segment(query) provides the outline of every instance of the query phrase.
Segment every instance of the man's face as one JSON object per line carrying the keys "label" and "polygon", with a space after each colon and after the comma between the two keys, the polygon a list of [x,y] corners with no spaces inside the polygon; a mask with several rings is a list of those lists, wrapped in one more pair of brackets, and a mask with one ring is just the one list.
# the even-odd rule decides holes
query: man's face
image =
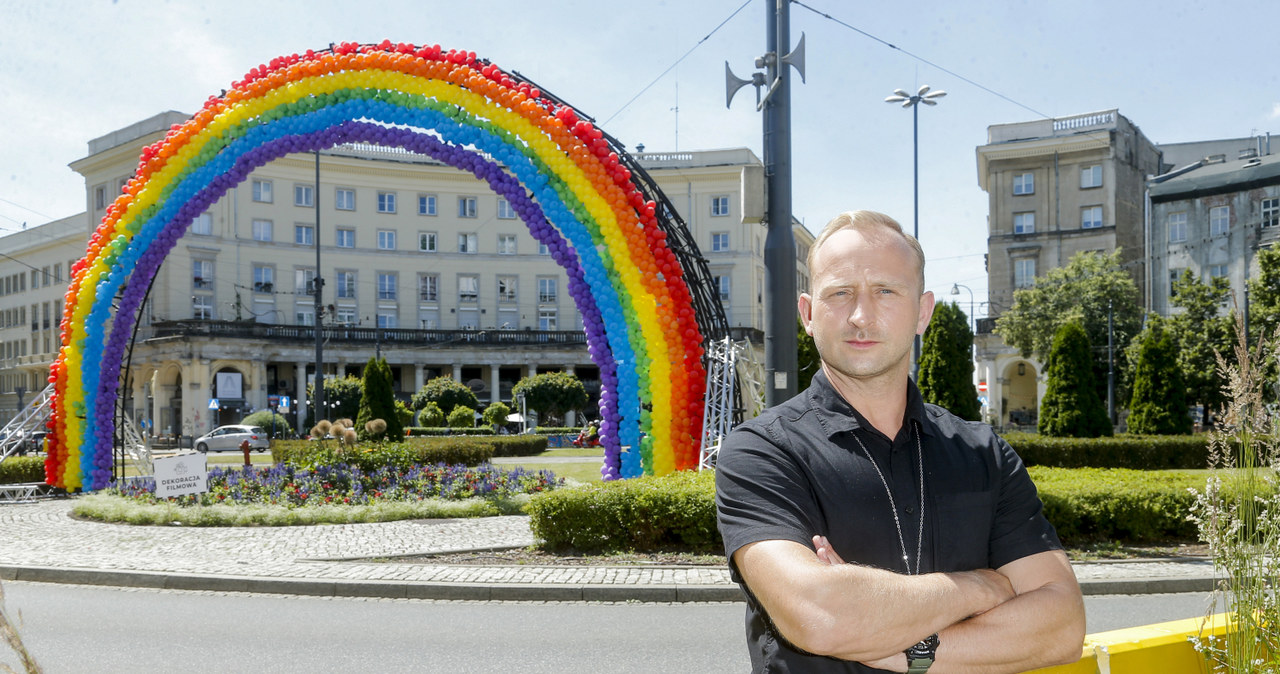
{"label": "man's face", "polygon": [[799,312],[807,332],[813,337],[824,364],[839,374],[854,380],[871,380],[887,375],[908,374],[914,336],[923,332],[931,316],[934,303],[932,293],[920,293],[918,263],[906,241],[892,231],[875,229],[867,232],[847,228],[829,237],[817,252],[812,270],[812,293],[800,296]]}

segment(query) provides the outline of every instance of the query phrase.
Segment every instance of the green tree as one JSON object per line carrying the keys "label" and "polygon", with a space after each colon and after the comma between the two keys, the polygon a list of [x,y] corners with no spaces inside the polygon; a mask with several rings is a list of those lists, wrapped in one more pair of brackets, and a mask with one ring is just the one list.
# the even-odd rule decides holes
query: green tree
{"label": "green tree", "polygon": [[541,422],[548,418],[560,418],[568,411],[580,409],[586,405],[589,399],[584,386],[576,376],[563,372],[551,372],[523,378],[512,389],[513,398],[524,394],[525,405],[539,414],[540,425],[547,425]]}
{"label": "green tree", "polygon": [[[362,440],[380,441],[386,439],[398,440],[404,437],[403,425],[397,411],[393,388],[394,382],[390,368],[385,360],[371,357],[364,368],[364,393],[360,401],[356,422],[356,429]],[[384,420],[386,427],[380,431],[371,431],[366,428],[367,423],[376,419]]]}
{"label": "green tree", "polygon": [[[1108,366],[1107,342],[1109,306],[1112,312],[1113,344],[1123,347],[1141,330],[1142,316],[1137,285],[1120,263],[1121,250],[1117,249],[1111,253],[1082,252],[1073,256],[1066,266],[1053,269],[1037,279],[1032,287],[1015,290],[1013,306],[997,319],[995,330],[1007,344],[1020,350],[1024,357],[1034,356],[1045,362],[1059,328],[1066,323],[1076,323],[1082,327],[1090,343],[1096,347],[1090,355],[1096,395],[1105,401]],[[1116,348],[1115,372],[1126,373],[1127,369],[1122,348]],[[1117,383],[1117,401],[1126,400],[1127,385],[1124,380]]]}
{"label": "green tree", "polygon": [[414,410],[422,410],[428,402],[434,402],[441,410],[446,415],[459,405],[466,406],[474,410],[479,407],[479,402],[474,393],[462,383],[454,381],[451,377],[438,377],[429,381],[417,392],[413,396],[411,402]]}
{"label": "green tree", "polygon": [[286,417],[270,410],[264,409],[253,413],[245,417],[239,422],[243,425],[259,426],[266,430],[271,438],[285,438],[293,436],[293,430]]}
{"label": "green tree", "polygon": [[507,417],[511,412],[509,406],[501,402],[493,402],[485,408],[482,414],[484,421],[492,426],[496,432],[502,426],[506,424]]}
{"label": "green tree", "polygon": [[821,366],[821,361],[813,337],[808,335],[802,322],[798,321],[797,343],[798,347],[797,390],[802,392],[809,387],[813,376],[818,372]]}
{"label": "green tree", "polygon": [[1165,321],[1164,328],[1173,341],[1175,357],[1186,387],[1186,399],[1188,403],[1202,405],[1208,419],[1226,404],[1224,386],[1227,382],[1218,368],[1217,353],[1230,356],[1233,346],[1233,319],[1230,314],[1222,315],[1221,308],[1229,299],[1231,291],[1227,278],[1216,277],[1205,283],[1196,278],[1190,270],[1186,270],[1174,285],[1174,295],[1171,299],[1172,305],[1184,309]]}
{"label": "green tree", "polygon": [[1280,323],[1280,250],[1272,246],[1258,249],[1255,259],[1259,271],[1256,277],[1248,279],[1247,284],[1249,291],[1248,301],[1249,333],[1250,344],[1255,345],[1261,343],[1261,338],[1271,339]]}
{"label": "green tree", "polygon": [[963,419],[977,421],[980,417],[980,408],[973,380],[974,365],[972,358],[973,334],[969,327],[966,315],[953,303],[940,303],[935,309],[932,319],[922,338],[921,357],[918,376],[918,385],[925,401],[945,408]]}
{"label": "green tree", "polygon": [[440,427],[444,425],[445,421],[445,415],[439,406],[433,402],[427,402],[425,406],[418,412],[417,421],[418,425],[424,427]]}
{"label": "green tree", "polygon": [[1062,437],[1089,437],[1110,436],[1114,432],[1103,403],[1097,392],[1093,372],[1090,367],[1091,351],[1089,340],[1080,324],[1068,322],[1060,327],[1052,343],[1047,360],[1047,389],[1040,408],[1038,429],[1041,434]]}
{"label": "green tree", "polygon": [[[342,378],[326,378],[323,383],[325,396],[326,412],[320,417],[329,420],[334,420],[344,418],[354,418],[358,413],[360,400],[363,395],[363,379],[348,375]],[[314,409],[309,407],[307,417],[307,428],[315,425],[317,421]],[[314,400],[314,385],[308,385],[307,390],[308,400]]]}
{"label": "green tree", "polygon": [[459,405],[450,412],[447,419],[448,427],[456,429],[461,429],[474,428],[475,424],[475,410],[469,407],[463,405]]}
{"label": "green tree", "polygon": [[1161,435],[1185,434],[1191,432],[1191,420],[1187,412],[1186,392],[1172,336],[1165,330],[1159,317],[1151,315],[1146,329],[1139,336],[1140,349],[1137,355],[1128,423],[1128,431],[1136,434]]}

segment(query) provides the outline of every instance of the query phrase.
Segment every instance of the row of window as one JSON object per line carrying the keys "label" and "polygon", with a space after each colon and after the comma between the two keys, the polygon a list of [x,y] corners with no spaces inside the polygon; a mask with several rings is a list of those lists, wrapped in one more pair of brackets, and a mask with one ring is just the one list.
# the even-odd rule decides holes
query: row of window
{"label": "row of window", "polygon": [[[353,299],[357,297],[358,271],[341,270],[334,273],[333,292],[337,299]],[[378,300],[398,300],[400,296],[399,274],[394,272],[377,272],[376,277],[376,294]],[[277,291],[275,266],[253,265],[253,289],[254,293],[269,294]],[[478,302],[480,298],[479,274],[461,274],[457,276],[458,302]],[[496,279],[496,297],[499,303],[516,303],[518,299],[518,275],[498,275]],[[193,290],[213,290],[213,262],[209,260],[193,260]],[[418,274],[417,299],[424,302],[439,302],[439,274]],[[558,278],[540,276],[537,280],[538,293],[537,300],[539,304],[550,304],[558,302]],[[295,273],[295,292],[300,295],[311,295],[314,291],[315,269],[297,269]]]}
{"label": "row of window", "polygon": [[[481,325],[481,315],[486,313],[485,309],[464,306],[451,310],[457,329],[478,329]],[[495,313],[496,320],[487,323],[499,329],[517,329],[522,326],[520,309],[499,307]],[[196,320],[212,320],[216,318],[213,297],[208,295],[197,295],[192,297],[192,314]],[[373,319],[377,329],[401,329],[400,312],[396,308],[379,307]],[[356,307],[337,305],[330,319],[332,324],[352,326],[364,324]],[[555,306],[542,306],[537,309],[537,330],[554,331],[559,329],[559,311]],[[431,307],[422,307],[418,312],[417,329],[442,329],[440,309]],[[295,309],[294,324],[302,326],[315,326],[314,308],[300,306]],[[279,316],[279,312],[267,304],[255,303],[253,309],[254,314],[260,316]]]}
{"label": "row of window", "polygon": [[[1168,232],[1168,240],[1170,244],[1187,242],[1189,236],[1188,225],[1188,212],[1180,211],[1167,214],[1166,225]],[[1229,205],[1210,207],[1209,212],[1209,237],[1216,237],[1225,235],[1230,231],[1231,209]],[[1262,227],[1273,227],[1280,226],[1280,198],[1266,198],[1259,201],[1260,223]]]}
{"label": "row of window", "polygon": [[[253,240],[263,242],[274,242],[274,222],[266,219],[252,219],[251,234]],[[390,251],[399,250],[398,231],[393,229],[378,229],[376,233],[376,246],[378,250]],[[439,253],[439,232],[419,231],[417,237],[417,252]],[[457,253],[474,254],[479,253],[478,234],[471,232],[457,233]],[[339,248],[356,248],[356,228],[337,226],[335,230],[334,245]],[[314,245],[315,227],[310,224],[294,224],[293,243],[301,245]],[[500,233],[497,237],[496,254],[513,255],[518,254],[516,234]],[[711,238],[711,252],[727,252],[731,250],[729,232],[713,232]],[[206,212],[194,221],[191,230],[195,235],[212,235],[212,217]],[[539,241],[538,255],[549,255],[549,248]]]}
{"label": "row of window", "polygon": [[[1103,183],[1102,165],[1093,165],[1080,168],[1080,189],[1089,189],[1101,187]],[[1031,195],[1035,193],[1035,175],[1031,172],[1018,173],[1013,176],[1013,196],[1019,196]]]}
{"label": "row of window", "polygon": [[[252,184],[252,197],[255,202],[274,203],[273,180],[253,179]],[[335,210],[356,211],[356,191],[351,188],[335,187]],[[395,214],[397,210],[398,193],[393,191],[377,191],[376,198],[378,213]],[[294,184],[294,206],[310,208],[314,207],[314,185]],[[459,218],[477,218],[477,196],[458,196],[457,201],[457,214]],[[437,216],[437,196],[432,194],[418,194],[416,207],[418,215]],[[730,215],[730,196],[718,195],[711,198],[711,215],[718,217]],[[517,217],[508,199],[497,197],[497,218],[502,219],[513,219]]]}
{"label": "row of window", "polygon": [[[32,268],[29,273],[30,281],[30,286],[32,290],[63,284],[62,271],[63,267],[62,263],[56,263],[52,265],[46,265],[39,269]],[[25,292],[28,288],[26,273],[15,273],[0,279],[0,296],[5,296],[16,293]],[[67,266],[68,271],[72,266],[74,262],[68,261]]]}
{"label": "row of window", "polygon": [[[1103,215],[1103,206],[1088,206],[1080,209],[1080,229],[1096,229],[1104,226]],[[1036,213],[1033,211],[1013,213],[1013,228],[1015,234],[1033,234],[1036,230]]]}

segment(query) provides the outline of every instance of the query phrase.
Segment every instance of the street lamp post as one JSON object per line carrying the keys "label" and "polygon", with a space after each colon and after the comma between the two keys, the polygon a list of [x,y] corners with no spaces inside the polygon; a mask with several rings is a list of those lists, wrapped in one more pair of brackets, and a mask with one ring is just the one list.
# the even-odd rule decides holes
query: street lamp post
{"label": "street lamp post", "polygon": [[974,297],[971,289],[964,285],[963,284],[953,283],[953,287],[950,292],[950,295],[959,295],[961,287],[968,292],[970,299],[969,321],[971,330],[972,332],[976,333],[974,314]]}
{"label": "street lamp post", "polygon": [[[931,91],[929,85],[923,85],[918,90],[916,94],[912,95],[902,89],[895,89],[893,95],[885,98],[887,103],[901,103],[902,107],[913,109],[913,235],[918,241],[919,237],[919,215],[918,196],[919,192],[918,167],[918,114],[919,104],[933,106],[937,104],[937,99],[945,96],[946,92],[941,90]],[[921,348],[921,337],[916,334],[913,350],[913,376],[918,376],[918,371]]]}

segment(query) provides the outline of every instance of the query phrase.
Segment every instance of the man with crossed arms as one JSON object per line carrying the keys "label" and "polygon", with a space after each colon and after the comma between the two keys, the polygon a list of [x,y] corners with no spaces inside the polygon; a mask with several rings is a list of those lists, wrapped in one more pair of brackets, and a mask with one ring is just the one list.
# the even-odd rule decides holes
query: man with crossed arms
{"label": "man with crossed arms", "polygon": [[754,672],[1018,672],[1079,659],[1084,635],[1084,611],[1079,587],[1053,527],[1044,519],[1035,488],[1015,452],[986,425],[963,421],[938,406],[924,404],[908,373],[914,336],[925,331],[934,309],[934,295],[924,291],[924,256],[918,242],[886,215],[860,211],[842,214],[827,225],[808,255],[813,291],[799,296],[799,315],[821,354],[821,369],[808,390],[735,429],[720,451],[717,467],[717,509],[731,570],[747,595],[747,637]]}

